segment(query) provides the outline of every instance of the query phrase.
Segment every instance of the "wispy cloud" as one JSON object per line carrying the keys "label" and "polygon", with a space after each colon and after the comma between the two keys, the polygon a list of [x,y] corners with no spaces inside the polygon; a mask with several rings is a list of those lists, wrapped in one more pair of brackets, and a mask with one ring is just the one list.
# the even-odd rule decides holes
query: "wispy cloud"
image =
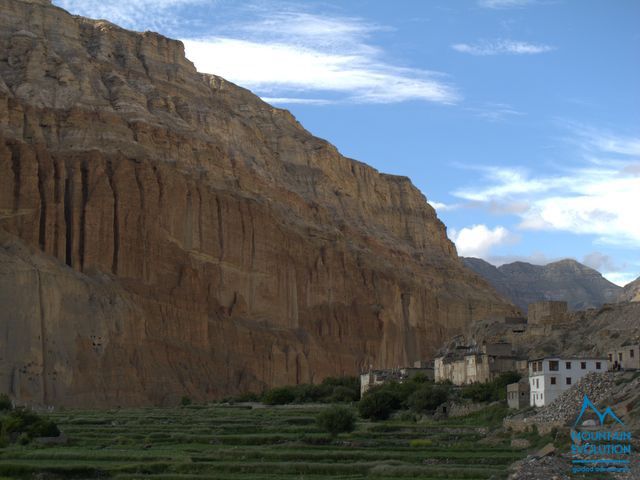
{"label": "wispy cloud", "polygon": [[387,59],[391,56],[375,43],[377,33],[393,30],[388,27],[358,18],[314,13],[309,5],[288,3],[276,0],[264,2],[249,1],[231,9],[222,2],[204,0],[54,0],[57,5],[84,16],[104,18],[127,28],[138,30],[152,29],[168,35],[182,37],[187,55],[200,71],[216,74],[255,91],[259,95],[280,104],[303,103],[313,105],[324,105],[337,102],[388,103],[416,100],[452,105],[460,100],[460,95],[443,73],[404,66]]}
{"label": "wispy cloud", "polygon": [[497,9],[520,8],[530,4],[534,3],[533,0],[478,0],[478,5],[484,8]]}
{"label": "wispy cloud", "polygon": [[262,100],[268,103],[275,105],[299,104],[318,105],[326,105],[336,103],[331,100],[318,98],[308,98],[286,97],[262,97]]}
{"label": "wispy cloud", "polygon": [[438,212],[455,210],[461,207],[461,204],[447,204],[445,203],[432,200],[428,200],[428,203]]}
{"label": "wispy cloud", "polygon": [[417,100],[448,104],[459,101],[459,95],[440,73],[398,66],[382,60],[384,51],[370,43],[371,34],[384,28],[350,17],[331,17],[303,12],[287,11],[276,13],[265,13],[254,22],[234,25],[233,31],[215,37],[184,40],[187,55],[200,71],[217,74],[249,88],[266,97],[279,98],[283,104],[285,98],[296,98],[299,103],[307,95],[317,97],[337,95],[330,100],[371,103],[388,103]]}
{"label": "wispy cloud", "polygon": [[177,18],[169,12],[185,6],[206,5],[210,6],[217,2],[208,0],[129,0],[125,1],[119,0],[53,0],[54,4],[73,13],[91,18],[106,19],[123,27],[136,30],[154,30],[169,34],[177,29],[179,22],[184,27],[185,17]]}
{"label": "wispy cloud", "polygon": [[[595,235],[601,243],[624,245],[640,245],[640,224],[637,220],[637,207],[640,203],[640,176],[628,173],[638,165],[635,146],[638,139],[618,136],[610,133],[594,130],[592,136],[581,144],[588,150],[588,162],[574,168],[566,168],[553,175],[538,175],[524,168],[504,167],[472,167],[481,170],[485,180],[483,186],[460,189],[454,192],[454,196],[485,205],[488,210],[500,204],[505,205],[505,212],[510,206],[519,205],[513,212],[521,218],[520,229],[565,231],[577,234]],[[615,160],[606,160],[607,155],[619,154]],[[605,160],[593,163],[592,159],[605,156]]]}
{"label": "wispy cloud", "polygon": [[459,52],[479,56],[501,55],[505,54],[512,55],[528,55],[539,54],[555,50],[555,47],[543,44],[534,44],[526,42],[506,39],[497,39],[493,40],[482,40],[473,44],[465,43],[459,43],[451,45],[451,48]]}
{"label": "wispy cloud", "polygon": [[510,117],[516,117],[526,115],[522,112],[517,110],[511,105],[503,103],[488,102],[476,107],[468,107],[467,109],[476,115],[476,116],[492,122],[496,122],[504,120]]}
{"label": "wispy cloud", "polygon": [[506,228],[499,226],[492,229],[483,224],[478,224],[470,227],[465,227],[459,230],[453,229],[449,230],[449,238],[455,243],[459,255],[466,256],[484,258],[488,256],[492,248],[507,243],[513,243],[516,239]]}
{"label": "wispy cloud", "polygon": [[623,287],[638,278],[637,272],[611,272],[603,274],[604,277],[611,282],[619,286]]}

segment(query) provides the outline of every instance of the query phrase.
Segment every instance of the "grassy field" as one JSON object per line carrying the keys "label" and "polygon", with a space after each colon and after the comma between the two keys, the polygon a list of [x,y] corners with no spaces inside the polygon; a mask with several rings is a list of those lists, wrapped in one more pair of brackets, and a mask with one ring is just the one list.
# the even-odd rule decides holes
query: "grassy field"
{"label": "grassy field", "polygon": [[360,479],[365,478],[388,479],[408,478],[423,479],[503,479],[509,464],[526,454],[509,447],[509,437],[494,437],[487,443],[485,425],[496,421],[492,413],[428,423],[393,420],[375,423],[359,421],[355,431],[333,439],[318,430],[314,421],[319,407],[309,406],[255,408],[217,405],[205,406],[193,405],[179,408],[159,408],[101,411],[63,411],[49,415],[69,439],[68,445],[50,446],[33,444],[25,446],[14,444],[0,450],[0,478],[34,478],[34,474],[48,473],[37,478],[84,478],[241,479]]}

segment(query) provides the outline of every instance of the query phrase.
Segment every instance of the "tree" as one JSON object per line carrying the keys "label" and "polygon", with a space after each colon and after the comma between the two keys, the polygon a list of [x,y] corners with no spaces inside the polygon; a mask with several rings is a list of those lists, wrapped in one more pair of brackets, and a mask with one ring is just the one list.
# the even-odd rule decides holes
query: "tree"
{"label": "tree", "polygon": [[407,401],[409,407],[415,412],[420,413],[434,410],[448,399],[449,389],[444,386],[427,383],[422,386],[413,393],[410,396]]}
{"label": "tree", "polygon": [[331,434],[332,437],[336,437],[339,433],[350,432],[354,430],[355,426],[355,416],[351,410],[345,407],[339,406],[332,406],[325,409],[318,414],[316,418],[316,422],[319,428]]}
{"label": "tree", "polygon": [[282,405],[286,404],[291,403],[295,400],[295,394],[292,387],[281,387],[269,390],[264,394],[263,399],[263,403],[269,405]]}
{"label": "tree", "polygon": [[12,410],[13,406],[11,401],[8,395],[6,394],[0,394],[0,411],[8,411]]}
{"label": "tree", "polygon": [[370,419],[375,421],[387,419],[392,412],[396,408],[397,400],[390,392],[383,390],[372,390],[363,396],[358,405],[358,410],[361,417]]}

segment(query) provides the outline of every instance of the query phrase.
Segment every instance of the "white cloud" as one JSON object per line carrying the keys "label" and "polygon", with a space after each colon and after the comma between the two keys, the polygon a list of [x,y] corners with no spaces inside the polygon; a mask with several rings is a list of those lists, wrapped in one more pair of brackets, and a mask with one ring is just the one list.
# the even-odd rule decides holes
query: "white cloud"
{"label": "white cloud", "polygon": [[498,226],[492,229],[483,224],[480,224],[469,227],[465,227],[459,230],[451,229],[449,232],[449,238],[455,243],[459,255],[464,256],[486,258],[493,247],[513,241],[513,237],[507,229],[501,226]]}
{"label": "white cloud", "polygon": [[621,269],[616,266],[614,261],[612,257],[597,251],[588,254],[584,256],[582,263],[600,272],[611,272],[618,271]]}
{"label": "white cloud", "polygon": [[526,42],[503,39],[496,40],[483,40],[474,44],[464,43],[454,44],[450,47],[459,52],[480,56],[498,55],[502,54],[523,55],[539,54],[551,51],[556,47],[542,44],[533,44]]}
{"label": "white cloud", "polygon": [[233,30],[214,37],[184,40],[187,55],[200,71],[217,74],[239,84],[255,90],[261,95],[279,100],[295,98],[294,102],[302,103],[307,92],[316,93],[310,103],[319,104],[330,99],[318,98],[318,94],[340,97],[329,100],[374,103],[386,103],[419,100],[448,104],[457,102],[459,96],[455,89],[445,82],[442,74],[398,66],[382,60],[384,52],[367,42],[372,33],[384,28],[352,18],[331,17],[300,12],[286,11],[266,14],[255,22],[234,25]]}
{"label": "white cloud", "polygon": [[531,0],[478,0],[478,5],[485,8],[496,9],[517,8],[526,6],[534,2]]}
{"label": "white cloud", "polygon": [[262,100],[268,103],[275,105],[299,104],[320,105],[327,105],[335,102],[326,99],[312,98],[307,98],[285,97],[262,97]]}
{"label": "white cloud", "polygon": [[[274,1],[263,3],[251,1],[230,9],[215,1],[199,0],[56,0],[56,4],[80,15],[105,18],[124,27],[139,30],[153,29],[162,33],[184,37],[184,31],[192,31],[183,39],[187,55],[200,71],[220,75],[231,81],[252,89],[261,96],[282,104],[302,103],[320,105],[338,102],[388,103],[417,100],[447,104],[458,102],[460,96],[441,73],[407,67],[386,60],[386,53],[371,41],[371,37],[377,32],[391,29],[358,18],[313,14],[307,5],[297,5]],[[205,17],[213,5],[218,18],[207,25]],[[196,7],[188,19],[175,13],[186,7]],[[215,28],[216,35],[204,33]]]}
{"label": "white cloud", "polygon": [[174,30],[180,22],[184,26],[185,18],[178,19],[169,14],[169,10],[192,5],[210,5],[215,2],[208,0],[79,0],[53,0],[54,4],[73,13],[91,18],[106,19],[122,27],[137,30],[150,30],[163,31],[166,35],[168,30]]}
{"label": "white cloud", "polygon": [[[554,230],[582,234],[595,235],[600,243],[633,246],[640,244],[640,224],[637,211],[640,201],[640,176],[632,174],[638,163],[634,149],[637,139],[620,137],[610,134],[600,133],[583,142],[583,149],[589,147],[587,164],[574,168],[566,168],[555,175],[536,175],[523,168],[505,167],[480,167],[486,181],[484,186],[460,189],[453,194],[459,197],[479,203],[490,209],[502,203],[508,207],[518,203],[522,208],[512,211],[521,217],[520,228],[534,230]],[[613,153],[623,155],[615,160],[590,161],[593,157],[600,158],[602,154]]]}
{"label": "white cloud", "polygon": [[635,280],[638,276],[637,272],[633,273],[634,272],[611,272],[603,274],[604,277],[611,282],[619,286],[624,287],[629,283]]}
{"label": "white cloud", "polygon": [[509,104],[502,103],[488,102],[476,107],[469,107],[468,110],[472,112],[477,116],[493,122],[501,121],[508,117],[521,116],[525,114],[517,110]]}
{"label": "white cloud", "polygon": [[447,211],[454,210],[460,207],[460,204],[448,204],[432,200],[428,200],[428,202],[435,210],[440,211]]}

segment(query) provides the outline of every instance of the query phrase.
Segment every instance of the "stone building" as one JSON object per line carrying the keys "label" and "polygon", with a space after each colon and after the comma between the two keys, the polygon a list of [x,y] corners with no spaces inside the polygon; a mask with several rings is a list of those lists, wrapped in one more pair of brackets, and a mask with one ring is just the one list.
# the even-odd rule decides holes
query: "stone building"
{"label": "stone building", "polygon": [[428,362],[416,362],[413,367],[402,367],[394,369],[381,369],[375,370],[371,369],[367,372],[361,374],[360,379],[361,397],[371,388],[385,383],[394,381],[400,383],[413,377],[419,374],[425,375],[430,380],[434,380],[434,369]]}
{"label": "stone building", "polygon": [[528,379],[524,378],[518,382],[507,385],[507,400],[509,408],[514,409],[519,409],[524,408],[530,405],[530,385]]}
{"label": "stone building", "polygon": [[567,317],[568,309],[566,301],[540,301],[528,305],[528,310],[527,323],[530,325],[549,325],[562,323],[566,321]]}
{"label": "stone building", "polygon": [[640,344],[631,344],[629,343],[608,352],[607,356],[609,361],[609,367],[615,370],[619,368],[626,370],[635,370],[640,369]]}
{"label": "stone building", "polygon": [[594,372],[604,373],[608,368],[608,360],[600,358],[574,358],[547,357],[529,361],[530,406],[542,407],[552,402],[563,392],[575,385],[580,379],[589,373]]}
{"label": "stone building", "polygon": [[474,347],[467,347],[463,351],[457,350],[436,358],[434,364],[435,381],[450,381],[456,385],[462,385],[476,383],[484,383],[492,380],[502,373],[519,370],[519,361],[513,354],[511,344],[502,342],[483,345],[481,349]]}

